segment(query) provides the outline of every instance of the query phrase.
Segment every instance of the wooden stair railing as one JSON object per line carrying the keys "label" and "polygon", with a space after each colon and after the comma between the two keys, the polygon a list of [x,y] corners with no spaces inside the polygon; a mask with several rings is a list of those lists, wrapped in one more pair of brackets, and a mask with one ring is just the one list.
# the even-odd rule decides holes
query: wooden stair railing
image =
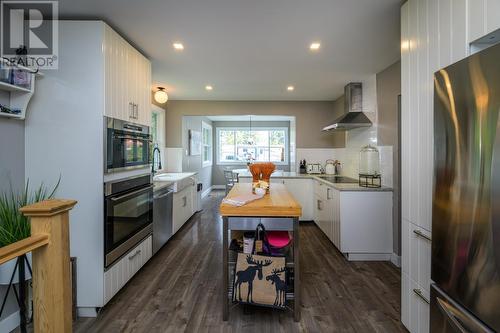
{"label": "wooden stair railing", "polygon": [[33,269],[33,279],[34,331],[46,333],[72,332],[72,293],[70,281],[69,227],[69,212],[75,205],[77,201],[71,200],[51,199],[20,208],[20,210],[24,215],[31,218],[31,237],[22,240],[4,247],[0,248],[0,264],[32,251]]}

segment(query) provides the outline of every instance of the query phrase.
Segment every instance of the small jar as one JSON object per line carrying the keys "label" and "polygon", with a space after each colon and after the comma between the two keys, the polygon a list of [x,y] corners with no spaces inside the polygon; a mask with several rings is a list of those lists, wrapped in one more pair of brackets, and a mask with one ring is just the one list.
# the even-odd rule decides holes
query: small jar
{"label": "small jar", "polygon": [[359,175],[371,175],[375,176],[380,174],[380,159],[379,152],[376,147],[370,146],[372,145],[367,145],[361,149],[359,157]]}

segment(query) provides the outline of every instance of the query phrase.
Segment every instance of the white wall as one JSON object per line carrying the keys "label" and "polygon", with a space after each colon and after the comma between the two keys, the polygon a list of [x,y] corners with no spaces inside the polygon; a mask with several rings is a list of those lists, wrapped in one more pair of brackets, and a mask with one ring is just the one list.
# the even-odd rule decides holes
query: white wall
{"label": "white wall", "polygon": [[81,21],[75,22],[60,21],[59,37],[60,41],[59,69],[45,71],[45,76],[37,82],[37,91],[32,100],[25,124],[25,173],[35,187],[42,182],[53,185],[61,175],[61,182],[56,196],[63,198],[75,199],[79,202],[70,213],[70,244],[71,256],[77,256],[78,307],[94,308],[103,305],[104,236],[103,218],[104,214],[103,193],[103,152],[103,129],[104,91],[104,59],[102,52],[103,31],[104,26],[102,22]]}
{"label": "white wall", "polygon": [[341,174],[347,176],[357,179],[359,172],[359,153],[362,147],[370,144],[377,147],[380,153],[382,184],[391,188],[393,184],[393,151],[392,146],[377,146],[378,115],[377,102],[376,75],[373,75],[361,81],[363,85],[363,111],[373,123],[372,127],[354,129],[346,132],[346,141],[345,148],[323,148],[319,149],[303,148],[297,148],[296,172],[298,169],[300,160],[305,159],[309,163],[320,163],[324,166],[327,159],[337,159],[342,163]]}
{"label": "white wall", "polygon": [[[402,7],[401,27],[402,71],[402,216],[402,230],[420,229],[431,233],[432,212],[433,147],[433,73],[439,69],[462,59],[470,54],[470,43],[488,33],[500,28],[500,0],[409,0]],[[421,289],[428,298],[431,282],[429,277],[422,285],[418,285],[417,281],[423,272],[430,272],[430,254],[410,247],[410,238],[403,234],[402,241],[402,321],[411,332],[428,330],[429,308],[424,305],[418,311],[411,307],[411,302],[405,293],[405,280]],[[418,257],[420,267],[415,271],[409,267],[409,257]]]}

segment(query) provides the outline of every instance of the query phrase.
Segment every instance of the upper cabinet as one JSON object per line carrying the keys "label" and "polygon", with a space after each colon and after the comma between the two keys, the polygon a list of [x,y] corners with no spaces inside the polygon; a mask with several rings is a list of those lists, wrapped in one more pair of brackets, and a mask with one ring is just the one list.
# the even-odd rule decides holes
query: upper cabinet
{"label": "upper cabinet", "polygon": [[500,28],[500,0],[475,0],[473,1],[468,1],[468,7],[469,13],[468,18],[468,42],[470,43]]}
{"label": "upper cabinet", "polygon": [[151,62],[146,58],[113,30],[105,24],[104,43],[103,47],[105,59],[105,115],[111,117],[143,125],[151,126],[151,94],[150,90],[151,82]]}

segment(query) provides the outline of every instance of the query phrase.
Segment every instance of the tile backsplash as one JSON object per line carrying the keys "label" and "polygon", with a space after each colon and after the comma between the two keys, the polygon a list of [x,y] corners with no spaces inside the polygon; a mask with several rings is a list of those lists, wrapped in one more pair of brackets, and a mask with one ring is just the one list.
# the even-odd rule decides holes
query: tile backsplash
{"label": "tile backsplash", "polygon": [[[299,160],[306,159],[307,163],[319,163],[324,166],[327,159],[338,159],[341,163],[341,175],[343,175],[357,179],[359,171],[359,154],[361,147],[355,147],[343,148],[321,149],[297,148],[297,156],[296,171],[299,172]],[[393,186],[393,146],[377,146],[380,156],[380,168],[382,179],[382,183],[384,186],[391,187]]]}

